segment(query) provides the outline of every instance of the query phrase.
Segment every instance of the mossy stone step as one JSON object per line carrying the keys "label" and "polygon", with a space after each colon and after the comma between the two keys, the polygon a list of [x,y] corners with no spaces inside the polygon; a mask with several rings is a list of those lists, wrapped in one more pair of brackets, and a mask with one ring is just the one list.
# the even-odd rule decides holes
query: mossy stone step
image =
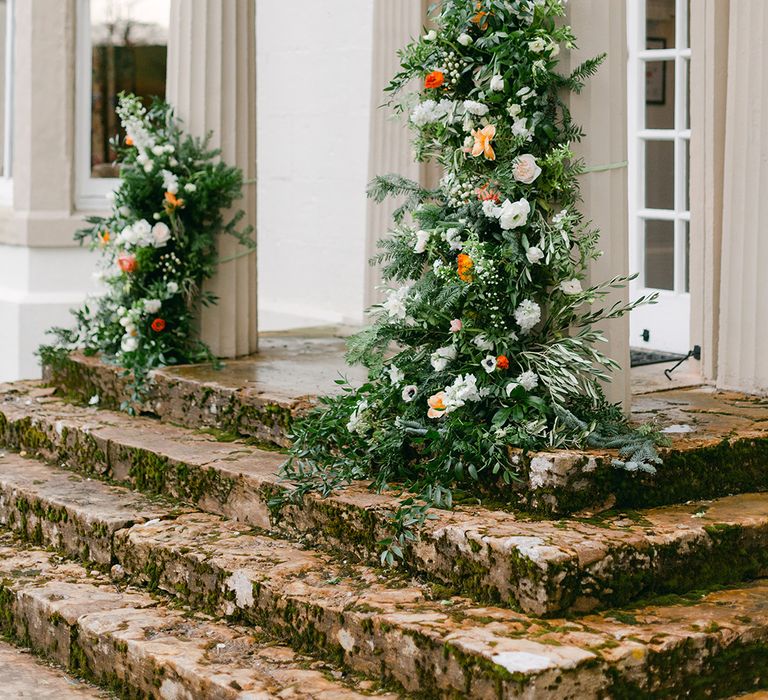
{"label": "mossy stone step", "polygon": [[[74,673],[128,698],[209,698],[213,700],[268,700],[272,698],[363,700],[373,694],[330,679],[330,668],[273,642],[258,629],[218,624],[184,611],[171,608],[158,599],[139,591],[117,587],[108,579],[44,551],[21,546],[0,534],[0,633]],[[380,694],[387,700],[395,700],[396,694]]]}
{"label": "mossy stone step", "polygon": [[[406,553],[411,568],[458,592],[483,602],[513,606],[534,614],[551,615],[567,610],[580,612],[628,603],[639,596],[688,590],[718,583],[731,583],[764,575],[768,566],[768,495],[756,494],[642,511],[551,521],[531,520],[511,513],[474,507],[438,513]],[[269,498],[284,485],[275,476],[285,456],[238,442],[218,442],[209,436],[144,418],[67,404],[23,383],[0,399],[0,441],[86,473],[121,482],[151,494],[160,493],[190,502],[200,509],[270,530]],[[373,494],[360,485],[327,499],[309,496],[300,504],[284,508],[276,528],[287,535],[311,538],[312,544],[374,562],[392,502],[388,496]]]}

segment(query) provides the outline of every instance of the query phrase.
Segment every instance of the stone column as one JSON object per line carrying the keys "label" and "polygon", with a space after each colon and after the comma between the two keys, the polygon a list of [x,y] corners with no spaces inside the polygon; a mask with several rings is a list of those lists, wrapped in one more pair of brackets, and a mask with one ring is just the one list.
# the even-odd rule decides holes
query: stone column
{"label": "stone column", "polygon": [[[597,282],[628,273],[628,208],[627,167],[616,165],[627,161],[627,36],[625,3],[612,0],[580,0],[569,4],[570,21],[580,48],[571,52],[569,65],[573,68],[587,58],[606,52],[608,58],[580,95],[571,95],[570,105],[574,120],[583,127],[586,137],[573,148],[589,167],[613,165],[610,169],[589,173],[581,178],[584,214],[602,233],[600,245],[605,254],[591,266],[590,277]],[[613,402],[620,402],[628,409],[630,396],[629,318],[607,322],[603,328],[609,342],[601,349],[621,365],[622,370],[615,372],[613,382],[605,387],[607,397]],[[608,307],[616,301],[628,302],[628,289],[612,293],[604,302]]]}
{"label": "stone column", "polygon": [[[384,89],[391,79],[399,70],[400,64],[397,51],[419,35],[424,21],[422,2],[411,0],[374,0],[372,76],[371,83],[371,115],[369,157],[369,182],[377,175],[396,173],[413,180],[420,181],[423,168],[415,162],[410,144],[412,135],[407,125],[405,115],[398,118],[390,107],[384,105],[388,97]],[[371,257],[377,253],[377,241],[386,235],[392,224],[392,214],[398,204],[392,199],[379,204],[369,199],[367,207],[367,258]],[[380,269],[366,265],[367,273],[365,307],[379,300],[377,288],[381,283]]]}
{"label": "stone column", "polygon": [[712,380],[717,378],[720,306],[723,193],[726,104],[728,69],[728,43],[730,0],[703,0],[691,4],[691,93],[690,112],[691,134],[690,169],[690,198],[691,204],[690,247],[691,333],[692,343],[702,347],[701,371],[705,379]]}
{"label": "stone column", "polygon": [[[246,180],[243,199],[234,206],[247,212],[242,224],[256,225],[256,123],[255,0],[172,0],[168,53],[167,97],[188,130],[198,137],[212,131],[212,145],[221,149],[223,160],[229,164],[240,167]],[[257,351],[257,279],[256,254],[240,245],[232,236],[222,235],[217,245],[220,262],[216,273],[205,288],[218,297],[218,305],[201,309],[200,331],[202,338],[219,357],[237,357]]]}
{"label": "stone column", "polygon": [[756,393],[768,393],[768,236],[765,231],[768,218],[768,137],[765,126],[768,115],[768,46],[764,40],[768,30],[768,5],[762,0],[740,0],[730,3],[727,104],[726,110],[722,242],[722,273],[720,289],[720,324],[717,387]]}

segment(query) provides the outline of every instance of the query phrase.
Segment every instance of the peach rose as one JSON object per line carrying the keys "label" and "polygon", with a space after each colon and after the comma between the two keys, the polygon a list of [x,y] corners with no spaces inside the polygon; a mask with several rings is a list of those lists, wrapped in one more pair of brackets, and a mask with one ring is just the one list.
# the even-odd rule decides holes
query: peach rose
{"label": "peach rose", "polygon": [[538,178],[542,171],[538,165],[534,156],[530,154],[524,154],[515,159],[513,166],[513,173],[515,180],[524,184],[532,184]]}

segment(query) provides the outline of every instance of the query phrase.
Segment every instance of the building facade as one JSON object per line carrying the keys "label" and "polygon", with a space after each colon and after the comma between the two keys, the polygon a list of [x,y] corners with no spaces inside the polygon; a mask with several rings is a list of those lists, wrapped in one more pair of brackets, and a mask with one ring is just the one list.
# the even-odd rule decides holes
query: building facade
{"label": "building facade", "polygon": [[[0,95],[0,381],[39,374],[34,352],[48,327],[68,323],[68,310],[94,289],[92,256],[72,239],[86,215],[103,210],[115,182],[108,140],[117,127],[111,107],[119,89],[167,96],[193,133],[212,131],[227,160],[242,167],[249,181],[243,204],[258,231],[258,254],[250,255],[223,241],[221,270],[211,284],[221,303],[201,319],[201,334],[221,356],[240,356],[257,350],[257,330],[364,323],[364,309],[376,298],[379,279],[366,263],[388,226],[390,209],[367,202],[363,192],[373,173],[397,172],[428,184],[437,180],[434,168],[412,162],[406,126],[381,107],[383,88],[397,66],[396,50],[423,29],[427,2],[416,0],[292,0],[289,6],[257,0],[6,0],[0,3]],[[577,149],[589,169],[582,180],[585,212],[602,229],[605,254],[594,270],[596,279],[638,271],[628,295],[657,291],[661,301],[608,328],[612,355],[627,368],[630,346],[681,353],[700,345],[702,379],[726,388],[768,393],[768,281],[768,235],[763,231],[768,190],[768,134],[763,121],[768,75],[763,70],[768,10],[760,0],[571,0],[568,11],[580,45],[566,63],[605,51],[609,60],[571,107],[587,135]],[[611,389],[614,400],[626,400],[629,385],[625,372]]]}

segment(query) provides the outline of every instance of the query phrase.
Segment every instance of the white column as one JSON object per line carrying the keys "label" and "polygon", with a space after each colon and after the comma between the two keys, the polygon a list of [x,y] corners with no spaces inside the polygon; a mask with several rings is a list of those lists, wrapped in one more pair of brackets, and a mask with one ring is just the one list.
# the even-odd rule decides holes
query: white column
{"label": "white column", "polygon": [[[223,160],[230,165],[241,167],[245,180],[254,180],[256,173],[256,113],[255,0],[172,0],[168,50],[167,97],[188,130],[198,137],[212,131],[212,145],[221,149]],[[218,305],[201,310],[201,337],[219,357],[235,357],[257,351],[257,290],[256,253],[240,246],[232,236],[222,235],[216,245],[221,261],[215,275],[205,287],[219,298]],[[242,224],[256,225],[256,185],[252,182],[244,186],[244,198],[235,204],[235,208],[247,212]]]}
{"label": "white column", "polygon": [[73,211],[74,189],[75,0],[19,0],[15,3],[13,75],[12,146],[12,199],[0,207],[0,380],[39,377],[39,367],[34,352],[45,339],[45,332],[49,327],[72,325],[69,309],[80,304],[88,290],[92,289],[93,256],[74,242],[73,233],[84,224],[82,216]]}
{"label": "white column", "polygon": [[768,134],[765,126],[768,119],[768,45],[764,40],[768,32],[768,4],[763,0],[740,0],[730,3],[730,26],[725,148],[722,240],[722,273],[720,295],[720,323],[717,386],[759,394],[768,392],[768,238],[766,228],[768,217]]}
{"label": "white column", "polygon": [[[377,175],[396,173],[415,181],[420,180],[423,167],[415,161],[410,143],[412,136],[404,115],[396,119],[391,108],[384,105],[389,96],[383,90],[401,67],[397,51],[419,35],[424,21],[422,2],[414,0],[374,0],[373,35],[373,51],[371,81],[371,113],[369,159],[369,182]],[[385,237],[392,224],[392,214],[398,203],[391,199],[379,204],[369,199],[367,207],[367,258],[371,257],[377,253],[377,241]],[[378,300],[377,286],[381,284],[381,276],[378,268],[368,266],[366,261],[367,272],[365,305],[368,306]]]}
{"label": "white column", "polygon": [[[587,167],[605,166],[625,163],[627,159],[627,49],[626,4],[621,0],[580,0],[569,4],[570,21],[580,48],[571,52],[569,65],[573,68],[586,59],[605,52],[608,56],[596,75],[589,79],[583,93],[569,97],[574,122],[581,125],[587,136],[573,147],[579,157],[583,158]],[[590,277],[597,282],[628,273],[628,221],[627,168],[620,166],[587,174],[581,178],[584,214],[601,232],[600,246],[605,254],[591,266]],[[613,382],[605,387],[607,398],[628,407],[630,396],[629,318],[607,322],[602,328],[609,341],[602,350],[621,365],[622,371],[615,372]],[[608,307],[617,301],[628,302],[628,289],[613,292],[604,302]]]}
{"label": "white column", "polygon": [[728,44],[730,0],[702,0],[691,4],[691,104],[690,199],[691,203],[690,248],[691,330],[692,345],[697,343],[702,349],[701,371],[705,379],[711,380],[717,377],[720,309],[723,192],[727,79],[728,75]]}

